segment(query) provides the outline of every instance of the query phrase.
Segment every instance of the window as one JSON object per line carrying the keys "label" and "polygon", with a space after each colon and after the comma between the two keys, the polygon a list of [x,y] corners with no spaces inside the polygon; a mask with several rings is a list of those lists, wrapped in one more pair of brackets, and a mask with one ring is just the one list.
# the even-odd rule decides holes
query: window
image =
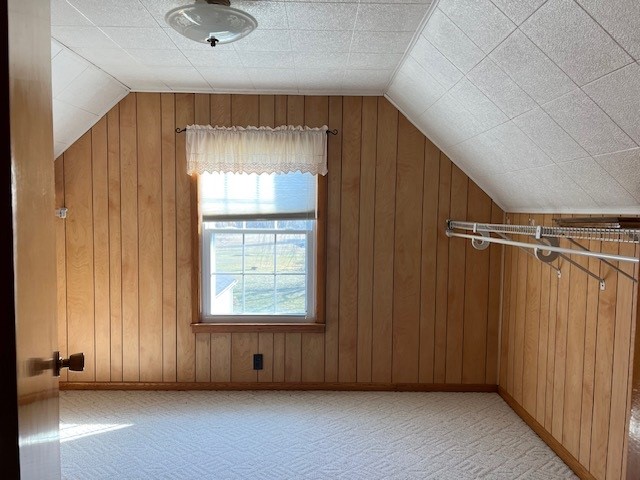
{"label": "window", "polygon": [[201,322],[287,323],[312,322],[317,320],[318,284],[318,272],[323,266],[319,259],[318,235],[322,235],[318,220],[318,176],[300,172],[278,174],[204,173],[199,176],[199,205],[201,220]]}
{"label": "window", "polygon": [[201,246],[198,265],[201,273],[199,289],[200,319],[192,324],[193,332],[252,331],[324,332],[324,257],[325,249],[323,208],[326,203],[327,145],[327,126],[315,127],[285,125],[277,127],[220,127],[189,125],[186,129],[186,148],[187,174],[198,174],[198,223]]}

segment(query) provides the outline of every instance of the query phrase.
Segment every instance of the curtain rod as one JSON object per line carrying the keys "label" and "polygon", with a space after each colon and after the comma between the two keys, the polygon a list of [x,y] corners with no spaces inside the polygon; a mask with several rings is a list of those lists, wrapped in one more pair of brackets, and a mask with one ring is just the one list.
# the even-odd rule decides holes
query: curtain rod
{"label": "curtain rod", "polygon": [[[336,129],[332,129],[334,130],[328,130],[327,129],[326,134],[336,135],[338,134],[338,130]],[[179,127],[175,129],[176,134],[177,133],[181,133],[186,131],[187,130],[186,126],[185,128],[179,128]]]}

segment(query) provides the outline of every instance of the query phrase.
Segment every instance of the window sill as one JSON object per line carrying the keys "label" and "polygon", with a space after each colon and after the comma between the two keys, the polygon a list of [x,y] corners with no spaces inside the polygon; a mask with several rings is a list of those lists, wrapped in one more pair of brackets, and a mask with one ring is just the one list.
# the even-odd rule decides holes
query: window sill
{"label": "window sill", "polygon": [[255,333],[259,332],[278,333],[325,333],[325,324],[321,323],[310,323],[305,323],[191,323],[192,333]]}

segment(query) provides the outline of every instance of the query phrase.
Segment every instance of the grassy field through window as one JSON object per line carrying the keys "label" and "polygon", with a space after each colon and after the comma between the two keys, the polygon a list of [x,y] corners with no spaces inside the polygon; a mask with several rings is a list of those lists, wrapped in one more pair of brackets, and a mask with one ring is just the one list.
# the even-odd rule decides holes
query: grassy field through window
{"label": "grassy field through window", "polygon": [[233,310],[230,314],[306,314],[307,272],[307,235],[303,233],[259,233],[225,232],[212,234],[211,264],[212,285],[226,286],[234,280],[233,289]]}

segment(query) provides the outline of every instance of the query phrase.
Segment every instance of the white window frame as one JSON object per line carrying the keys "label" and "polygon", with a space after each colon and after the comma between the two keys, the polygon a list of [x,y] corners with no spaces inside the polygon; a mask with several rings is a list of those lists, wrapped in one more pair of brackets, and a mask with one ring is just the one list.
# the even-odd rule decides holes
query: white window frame
{"label": "white window frame", "polygon": [[[210,325],[266,325],[290,324],[300,325],[325,324],[325,308],[326,242],[327,176],[315,174],[315,215],[305,219],[313,222],[313,228],[307,232],[307,270],[311,272],[307,276],[307,315],[286,314],[242,315],[206,314],[205,301],[210,301],[211,288],[210,281],[210,252],[204,246],[210,244],[210,239],[203,224],[208,221],[249,221],[278,220],[271,215],[267,217],[259,215],[222,215],[218,217],[207,215],[204,219],[198,202],[196,221],[199,247],[197,251],[197,277],[199,298],[197,304],[198,320],[193,324]],[[199,203],[201,183],[199,178],[195,183],[196,190],[195,195]],[[297,218],[285,213],[280,220],[292,220]],[[256,232],[265,233],[264,229],[256,229]],[[281,230],[285,234],[288,230]]]}
{"label": "white window frame", "polygon": [[[313,223],[312,229],[308,230],[247,229],[236,229],[230,230],[204,228],[206,222],[201,220],[201,304],[201,321],[208,323],[292,323],[315,322],[317,315],[317,274],[318,270],[317,239],[318,230],[317,225],[317,219],[310,219]],[[211,241],[213,233],[222,233],[243,235],[254,234],[305,234],[307,239],[306,263],[305,267],[306,283],[306,315],[294,314],[234,315],[224,314],[208,314],[206,306],[211,304],[211,260],[210,251]],[[256,221],[265,220],[256,216],[252,218],[244,217],[239,221]],[[278,276],[276,272],[275,251],[274,252],[274,272],[263,274]],[[243,265],[241,275],[245,274]],[[229,273],[231,275],[238,275],[238,273]],[[268,220],[278,220],[273,217]]]}

